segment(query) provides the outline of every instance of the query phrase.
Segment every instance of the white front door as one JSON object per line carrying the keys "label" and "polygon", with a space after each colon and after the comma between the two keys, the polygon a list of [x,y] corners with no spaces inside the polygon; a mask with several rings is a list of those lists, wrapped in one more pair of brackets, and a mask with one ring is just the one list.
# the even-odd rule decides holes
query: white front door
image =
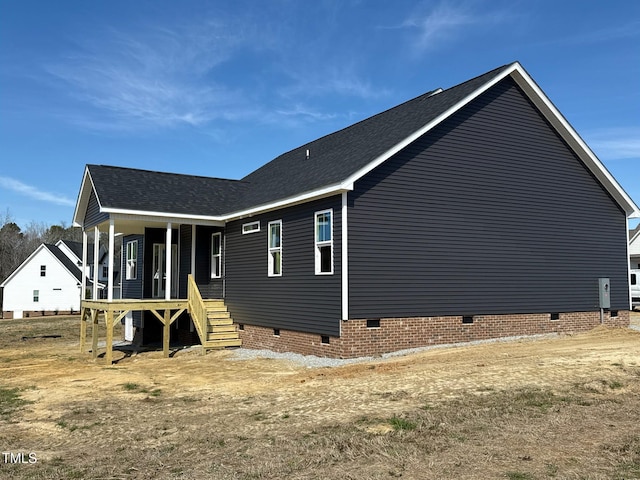
{"label": "white front door", "polygon": [[[157,243],[153,245],[153,261],[152,298],[165,298],[166,262],[166,251],[165,244],[159,244]],[[177,298],[178,275],[177,245],[172,244],[171,249],[171,278],[171,298]]]}

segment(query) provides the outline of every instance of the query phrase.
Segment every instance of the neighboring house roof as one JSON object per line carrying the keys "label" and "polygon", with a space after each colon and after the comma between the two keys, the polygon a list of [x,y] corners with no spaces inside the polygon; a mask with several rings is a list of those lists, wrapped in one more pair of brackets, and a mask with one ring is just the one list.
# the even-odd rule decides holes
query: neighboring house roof
{"label": "neighboring house roof", "polygon": [[[32,258],[40,251],[44,249],[50,253],[78,283],[82,282],[81,275],[81,270],[69,257],[56,246],[51,244],[45,244],[43,243],[19,266],[0,284],[0,287],[5,287],[8,282],[14,277],[15,277],[20,270],[31,261]],[[92,284],[91,280],[87,278],[87,286],[91,286]]]}
{"label": "neighboring house roof", "polygon": [[[77,242],[64,239],[59,241],[56,245],[58,245],[58,243],[62,243],[68,247],[71,252],[77,259],[78,265],[80,265],[82,261],[82,255],[83,245],[81,242]],[[93,262],[93,243],[88,243],[87,248],[87,262],[92,265]]]}
{"label": "neighboring house roof", "polygon": [[152,215],[159,212],[166,214],[201,216],[223,221],[353,189],[354,182],[446,119],[509,75],[574,151],[586,166],[630,217],[640,216],[639,209],[618,183],[535,83],[518,62],[498,68],[448,89],[432,91],[331,134],[320,138],[281,155],[239,181],[94,165],[87,166],[74,216],[74,223],[82,226],[92,184],[102,212],[113,213]]}
{"label": "neighboring house roof", "polygon": [[638,224],[635,229],[629,231],[629,242],[632,243],[638,239],[640,239],[640,224]]}

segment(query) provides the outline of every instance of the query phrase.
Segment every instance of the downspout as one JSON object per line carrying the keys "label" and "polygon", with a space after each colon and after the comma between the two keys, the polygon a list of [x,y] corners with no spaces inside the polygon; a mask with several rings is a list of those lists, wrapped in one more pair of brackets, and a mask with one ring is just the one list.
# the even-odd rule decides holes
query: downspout
{"label": "downspout", "polygon": [[341,271],[342,293],[342,320],[345,321],[349,319],[349,301],[348,278],[348,230],[347,217],[348,205],[347,207],[348,192],[343,192],[342,195],[341,222]]}

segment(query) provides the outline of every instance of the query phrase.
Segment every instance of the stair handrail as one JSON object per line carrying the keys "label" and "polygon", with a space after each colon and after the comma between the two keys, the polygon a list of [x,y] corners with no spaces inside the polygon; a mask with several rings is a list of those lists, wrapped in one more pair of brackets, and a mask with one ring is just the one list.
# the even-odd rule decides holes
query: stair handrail
{"label": "stair handrail", "polygon": [[199,336],[202,344],[204,345],[207,340],[207,314],[205,305],[200,293],[197,285],[192,274],[188,274],[188,301],[189,311]]}

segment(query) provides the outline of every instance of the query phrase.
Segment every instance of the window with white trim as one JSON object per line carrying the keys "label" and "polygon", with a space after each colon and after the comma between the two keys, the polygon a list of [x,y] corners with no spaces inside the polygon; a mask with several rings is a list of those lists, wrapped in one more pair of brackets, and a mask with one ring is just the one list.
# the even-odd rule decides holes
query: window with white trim
{"label": "window with white trim", "polygon": [[268,222],[268,276],[282,276],[282,220]]}
{"label": "window with white trim", "polygon": [[40,275],[41,277],[45,277],[46,275],[46,265],[41,265],[40,270]]}
{"label": "window with white trim", "polygon": [[39,302],[39,290],[33,290],[33,302]]}
{"label": "window with white trim", "polygon": [[331,209],[315,213],[315,271],[316,275],[327,274],[333,274],[333,252],[332,217],[333,211]]}
{"label": "window with white trim", "polygon": [[221,269],[222,265],[221,261],[222,255],[221,256],[222,248],[222,235],[220,232],[212,234],[211,251],[211,278],[221,278]]}
{"label": "window with white trim", "polygon": [[242,235],[246,234],[255,233],[260,231],[260,224],[259,220],[254,222],[248,223],[242,225]]}
{"label": "window with white trim", "polygon": [[137,277],[137,262],[138,244],[138,240],[127,243],[126,252],[126,280],[135,280]]}

